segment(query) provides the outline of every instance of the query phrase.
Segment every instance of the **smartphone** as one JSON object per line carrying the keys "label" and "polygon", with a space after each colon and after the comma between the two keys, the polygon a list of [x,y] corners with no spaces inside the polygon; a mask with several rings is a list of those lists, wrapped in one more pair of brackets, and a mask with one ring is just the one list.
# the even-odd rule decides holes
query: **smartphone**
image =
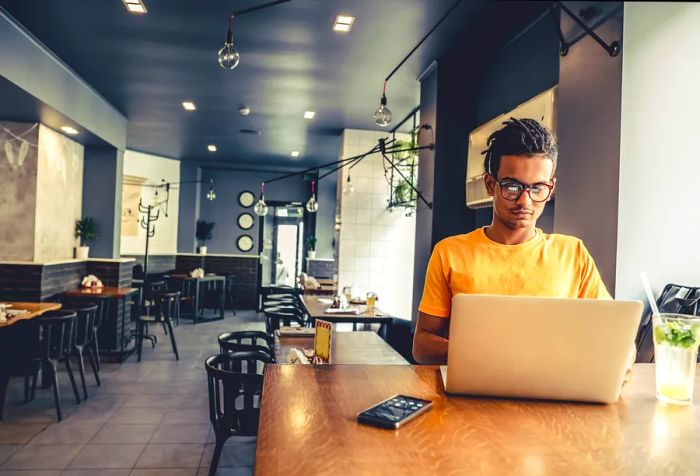
{"label": "smartphone", "polygon": [[397,429],[403,424],[430,409],[432,405],[431,401],[403,395],[395,395],[357,414],[358,422],[389,429]]}

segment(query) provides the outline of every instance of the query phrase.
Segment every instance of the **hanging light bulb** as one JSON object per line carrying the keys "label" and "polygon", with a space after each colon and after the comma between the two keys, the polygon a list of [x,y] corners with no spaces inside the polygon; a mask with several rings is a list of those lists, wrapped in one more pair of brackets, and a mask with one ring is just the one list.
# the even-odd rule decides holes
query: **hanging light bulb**
{"label": "hanging light bulb", "polygon": [[311,196],[307,203],[306,204],[306,208],[308,212],[313,213],[317,212],[319,207],[317,200],[316,202],[315,189],[315,182],[313,179],[311,182]]}
{"label": "hanging light bulb", "polygon": [[386,87],[387,83],[385,81],[382,95],[379,108],[375,112],[372,117],[375,123],[380,126],[383,127],[387,126],[392,120],[392,114],[390,110],[386,107],[387,103],[386,92]]}
{"label": "hanging light bulb", "polygon": [[207,200],[212,201],[216,199],[216,194],[213,185],[213,180],[210,180],[210,186],[206,196]]}
{"label": "hanging light bulb", "polygon": [[354,193],[354,185],[352,184],[350,175],[348,175],[345,187],[344,186],[343,193],[346,195],[350,195]]}
{"label": "hanging light bulb", "polygon": [[233,15],[229,15],[228,28],[225,43],[218,53],[218,62],[221,67],[225,69],[233,69],[238,65],[240,57],[239,53],[234,48],[232,40],[232,25]]}
{"label": "hanging light bulb", "polygon": [[254,212],[259,216],[263,216],[267,215],[268,211],[268,207],[265,202],[264,197],[264,181],[260,188],[260,199],[256,204],[254,208]]}

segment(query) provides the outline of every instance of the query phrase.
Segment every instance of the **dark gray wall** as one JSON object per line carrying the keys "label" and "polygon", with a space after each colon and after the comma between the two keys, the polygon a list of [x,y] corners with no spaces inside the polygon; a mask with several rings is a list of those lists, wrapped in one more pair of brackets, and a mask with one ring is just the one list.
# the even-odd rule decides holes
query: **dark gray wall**
{"label": "dark gray wall", "polygon": [[319,209],[317,213],[317,218],[316,235],[317,239],[316,248],[316,254],[317,258],[326,258],[330,259],[334,258],[335,241],[335,222],[337,191],[337,173],[332,173],[319,181],[318,190],[318,197]]}
{"label": "dark gray wall", "polygon": [[82,216],[95,218],[98,229],[98,239],[91,243],[90,257],[99,258],[118,258],[120,250],[120,237],[122,190],[123,152],[111,147],[86,147],[84,151],[84,160],[82,198]]}
{"label": "dark gray wall", "polygon": [[[567,56],[561,58],[558,107],[558,130],[560,153],[557,175],[557,191],[554,223],[555,231],[576,236],[582,239],[595,260],[605,284],[610,292],[614,294],[617,244],[621,106],[622,57],[610,57],[591,37],[586,37],[571,47]],[[622,9],[618,14],[596,29],[597,33],[609,41],[622,38]],[[570,29],[571,20],[563,14],[562,23],[564,29]]]}
{"label": "dark gray wall", "polygon": [[[196,239],[195,234],[196,226],[196,222],[199,218],[201,184],[197,183],[183,183],[179,185],[179,205],[178,228],[178,236],[177,249],[179,253],[191,253],[195,251],[196,245]],[[195,182],[201,180],[201,170],[196,163],[185,161],[181,161],[180,166],[180,180],[183,182]]]}
{"label": "dark gray wall", "polygon": [[116,148],[123,150],[126,145],[126,130],[127,120],[91,87],[3,10],[0,9],[0,75],[35,97],[42,102],[80,125]]}
{"label": "dark gray wall", "polygon": [[[242,253],[236,246],[236,239],[243,234],[247,234],[253,237],[255,245],[250,254],[258,253],[258,233],[259,221],[253,210],[253,206],[244,210],[238,203],[238,194],[246,189],[258,196],[261,181],[270,179],[283,174],[267,171],[253,171],[231,170],[204,168],[201,173],[203,182],[200,192],[200,208],[199,219],[216,223],[212,240],[207,243],[209,253]],[[265,187],[265,197],[267,201],[299,201],[305,203],[310,195],[310,185],[304,181],[303,176],[296,176],[269,184]],[[243,212],[247,212],[253,215],[256,220],[255,226],[249,230],[241,230],[237,223],[238,215]],[[207,182],[211,179],[215,180],[216,200],[210,201],[205,198],[209,187]],[[333,203],[325,204],[319,201],[319,209],[324,206],[335,210],[335,200],[333,196]],[[328,226],[319,222],[319,227]]]}

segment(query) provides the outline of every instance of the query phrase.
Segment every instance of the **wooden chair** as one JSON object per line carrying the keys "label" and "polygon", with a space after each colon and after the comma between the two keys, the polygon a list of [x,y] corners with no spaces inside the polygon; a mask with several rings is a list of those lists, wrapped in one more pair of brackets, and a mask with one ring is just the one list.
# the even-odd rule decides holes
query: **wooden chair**
{"label": "wooden chair", "polygon": [[170,337],[172,348],[177,360],[179,360],[179,355],[171,321],[179,315],[180,299],[180,292],[172,292],[170,293],[158,293],[153,296],[154,308],[154,315],[143,315],[138,317],[137,324],[137,345],[138,361],[141,362],[143,341],[148,334],[148,323],[160,323],[167,329]]}
{"label": "wooden chair", "polygon": [[274,338],[270,335],[264,332],[258,331],[237,331],[220,334],[218,338],[221,353],[252,351],[256,351],[266,353],[275,362],[274,342]]}
{"label": "wooden chair", "polygon": [[99,387],[101,384],[99,373],[96,363],[96,359],[93,354],[93,349],[90,344],[94,337],[93,332],[94,323],[98,310],[97,304],[86,302],[69,302],[64,302],[63,309],[72,311],[76,313],[75,332],[75,337],[72,354],[76,356],[78,361],[84,399],[88,398],[85,375],[85,370],[83,354],[86,350],[88,357],[95,379],[96,383]]}

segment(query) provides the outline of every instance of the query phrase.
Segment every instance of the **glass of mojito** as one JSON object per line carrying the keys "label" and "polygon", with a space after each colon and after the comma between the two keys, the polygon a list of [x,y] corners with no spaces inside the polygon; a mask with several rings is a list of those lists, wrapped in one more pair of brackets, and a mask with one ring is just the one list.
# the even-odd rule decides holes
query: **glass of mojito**
{"label": "glass of mojito", "polygon": [[657,399],[667,403],[686,405],[692,403],[698,348],[700,341],[700,318],[696,316],[677,314],[662,313],[653,317],[653,334],[655,358],[656,386]]}

